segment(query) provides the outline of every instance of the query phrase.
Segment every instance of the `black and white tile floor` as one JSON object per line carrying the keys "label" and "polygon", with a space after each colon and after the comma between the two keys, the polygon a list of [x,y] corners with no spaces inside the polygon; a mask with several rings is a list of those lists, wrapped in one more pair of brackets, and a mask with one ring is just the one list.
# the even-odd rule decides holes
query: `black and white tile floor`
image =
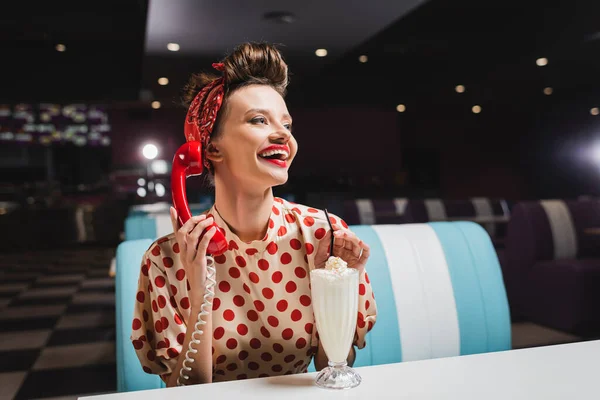
{"label": "black and white tile floor", "polygon": [[[62,250],[0,255],[0,400],[49,398],[56,399],[74,399],[79,396],[114,392],[116,388],[115,343],[115,311],[114,280],[108,276],[111,259],[114,255],[114,249],[96,249],[85,248],[78,250]],[[577,337],[528,323],[513,324],[513,348],[519,348],[578,341]]]}
{"label": "black and white tile floor", "polygon": [[116,390],[114,288],[114,280],[107,275],[114,249],[81,249],[5,255],[0,256],[0,399],[75,398],[79,395],[112,392]]}

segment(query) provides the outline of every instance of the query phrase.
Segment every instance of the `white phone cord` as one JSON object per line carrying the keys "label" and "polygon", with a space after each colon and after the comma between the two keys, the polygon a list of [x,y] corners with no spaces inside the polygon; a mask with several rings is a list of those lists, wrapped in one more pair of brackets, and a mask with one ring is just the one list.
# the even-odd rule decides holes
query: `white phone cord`
{"label": "white phone cord", "polygon": [[200,338],[204,332],[201,328],[207,323],[203,318],[212,310],[212,299],[215,293],[213,289],[216,284],[215,275],[216,275],[216,271],[214,267],[214,258],[207,254],[207,274],[204,301],[201,307],[201,311],[198,315],[198,319],[195,325],[195,330],[192,334],[185,356],[185,359],[182,365],[177,382],[177,386],[185,386],[180,379],[189,380],[189,376],[184,373],[184,370],[191,371],[192,367],[185,364],[187,363],[192,364],[194,361],[190,354],[195,354],[199,351],[192,347],[201,343],[200,339],[196,338],[196,334]]}

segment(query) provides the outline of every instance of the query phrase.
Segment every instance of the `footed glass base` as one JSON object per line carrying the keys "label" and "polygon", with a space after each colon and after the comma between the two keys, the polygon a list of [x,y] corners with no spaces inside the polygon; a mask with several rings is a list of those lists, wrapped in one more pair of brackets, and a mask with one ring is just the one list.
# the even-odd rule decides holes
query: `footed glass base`
{"label": "footed glass base", "polygon": [[320,387],[330,389],[349,389],[358,386],[361,382],[361,377],[355,370],[348,366],[346,362],[340,363],[335,363],[329,362],[329,367],[324,368],[317,376],[315,384]]}

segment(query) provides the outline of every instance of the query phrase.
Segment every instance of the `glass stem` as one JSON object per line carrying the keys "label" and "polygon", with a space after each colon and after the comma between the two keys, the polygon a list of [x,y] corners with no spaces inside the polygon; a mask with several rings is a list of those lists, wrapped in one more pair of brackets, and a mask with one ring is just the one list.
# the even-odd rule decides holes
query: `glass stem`
{"label": "glass stem", "polygon": [[342,368],[347,366],[347,361],[340,362],[336,362],[328,361],[328,363],[329,367],[336,368]]}

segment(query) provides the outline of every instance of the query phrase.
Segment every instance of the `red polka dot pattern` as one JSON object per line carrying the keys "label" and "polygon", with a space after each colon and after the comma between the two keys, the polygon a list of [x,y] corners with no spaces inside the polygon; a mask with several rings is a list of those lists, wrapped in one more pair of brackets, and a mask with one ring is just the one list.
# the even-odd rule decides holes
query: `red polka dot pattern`
{"label": "red polka dot pattern", "polygon": [[245,303],[245,301],[243,297],[239,295],[235,295],[237,296],[234,296],[233,301],[234,304],[239,307],[243,307]]}
{"label": "red polka dot pattern", "polygon": [[235,319],[235,314],[232,310],[228,309],[223,312],[223,318],[227,321],[233,321],[234,317]]}
{"label": "red polka dot pattern", "polygon": [[[215,211],[210,210],[228,238],[229,251],[215,258],[217,269],[215,296],[212,300],[213,315],[212,348],[215,381],[251,378],[305,372],[318,346],[318,333],[314,327],[309,275],[317,248],[330,228],[322,211],[275,198],[273,211],[268,220],[268,229],[263,239],[245,242],[231,232]],[[139,275],[139,288],[136,294],[136,309],[131,323],[133,343],[143,368],[153,373],[163,373],[164,364],[175,369],[177,360],[186,351],[183,347],[189,325],[195,323],[196,315],[189,315],[191,307],[189,277],[180,261],[179,246],[172,235],[158,240],[144,256]],[[360,297],[354,346],[364,346],[364,334],[373,328],[375,317],[375,303],[368,276],[363,274],[360,281],[359,292]],[[344,225],[339,217],[332,215],[329,222]]]}
{"label": "red polka dot pattern", "polygon": [[251,348],[254,349],[259,349],[262,345],[261,341],[259,339],[255,338],[252,338],[249,343]]}
{"label": "red polka dot pattern", "polygon": [[286,340],[290,340],[293,336],[293,330],[290,328],[286,328],[282,333],[282,338]]}
{"label": "red polka dot pattern", "polygon": [[141,329],[142,323],[138,318],[134,318],[132,325],[132,329],[135,330]]}
{"label": "red polka dot pattern", "polygon": [[282,254],[280,259],[281,263],[285,265],[289,264],[292,260],[292,256],[288,253],[286,252]]}
{"label": "red polka dot pattern", "polygon": [[237,256],[235,259],[236,264],[240,267],[242,267],[242,268],[246,266],[246,260],[241,256]]}
{"label": "red polka dot pattern", "polygon": [[181,317],[177,314],[174,315],[174,320],[177,325],[182,325],[183,323],[183,319],[182,321]]}
{"label": "red polka dot pattern", "polygon": [[272,299],[274,295],[274,293],[272,289],[268,288],[264,288],[262,291],[263,296],[267,299]]}
{"label": "red polka dot pattern", "polygon": [[215,340],[220,340],[223,336],[225,332],[223,327],[219,327],[215,329],[213,333],[213,336]]}
{"label": "red polka dot pattern", "polygon": [[269,262],[267,260],[261,259],[258,261],[258,265],[259,269],[263,270],[264,271],[268,270],[269,266]]}
{"label": "red polka dot pattern", "polygon": [[264,311],[265,307],[264,303],[260,300],[255,300],[253,304],[257,311],[261,312]]}
{"label": "red polka dot pattern", "polygon": [[277,284],[280,283],[283,278],[283,275],[281,271],[277,271],[273,273],[271,278],[273,282]]}
{"label": "red polka dot pattern", "polygon": [[276,306],[278,311],[283,312],[288,308],[288,303],[285,299],[279,301]]}
{"label": "red polka dot pattern", "polygon": [[248,332],[248,327],[244,324],[239,324],[237,327],[237,332],[241,335],[243,336],[247,334]]}
{"label": "red polka dot pattern", "polygon": [[297,287],[296,283],[294,281],[290,281],[286,284],[285,288],[288,293],[292,293],[296,291]]}
{"label": "red polka dot pattern", "polygon": [[231,288],[230,284],[226,281],[221,281],[218,286],[220,291],[224,293],[225,293],[229,292]]}
{"label": "red polka dot pattern", "polygon": [[161,288],[165,286],[166,281],[164,277],[162,276],[157,276],[154,281],[156,286],[156,287]]}
{"label": "red polka dot pattern", "polygon": [[176,272],[176,276],[177,280],[182,281],[185,277],[186,274],[184,268],[180,269]]}
{"label": "red polka dot pattern", "polygon": [[310,297],[306,295],[302,295],[300,298],[300,302],[303,306],[307,307],[311,305],[311,299]]}
{"label": "red polka dot pattern", "polygon": [[298,310],[296,309],[292,311],[291,316],[292,321],[296,322],[302,319],[302,313]]}
{"label": "red polka dot pattern", "polygon": [[326,234],[326,230],[324,228],[320,228],[316,230],[314,234],[316,239],[321,240]]}
{"label": "red polka dot pattern", "polygon": [[297,267],[294,271],[296,276],[301,279],[305,278],[307,275],[307,273],[305,269],[301,267]]}
{"label": "red polka dot pattern", "polygon": [[267,247],[267,250],[269,254],[273,255],[277,252],[278,248],[277,244],[275,242],[271,242]]}

